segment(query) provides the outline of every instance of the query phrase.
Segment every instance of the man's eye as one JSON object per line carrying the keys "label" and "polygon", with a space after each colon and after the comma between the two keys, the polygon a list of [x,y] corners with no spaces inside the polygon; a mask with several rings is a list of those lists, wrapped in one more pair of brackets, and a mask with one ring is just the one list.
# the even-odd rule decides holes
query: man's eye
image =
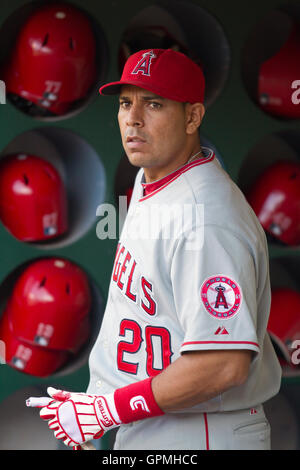
{"label": "man's eye", "polygon": [[162,103],[154,102],[155,101],[149,103],[150,107],[154,109],[158,109],[161,108],[162,105],[160,104]]}
{"label": "man's eye", "polygon": [[129,104],[131,104],[127,101],[122,101],[121,100],[120,105],[121,108],[125,108],[129,107]]}

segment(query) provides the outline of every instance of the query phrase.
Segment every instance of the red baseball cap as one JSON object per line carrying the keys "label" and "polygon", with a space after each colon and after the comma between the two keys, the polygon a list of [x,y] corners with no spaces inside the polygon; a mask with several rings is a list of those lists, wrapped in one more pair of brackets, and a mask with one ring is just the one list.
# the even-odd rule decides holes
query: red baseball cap
{"label": "red baseball cap", "polygon": [[170,49],[147,49],[132,54],[126,61],[120,81],[112,82],[102,86],[99,90],[100,94],[105,95],[113,95],[119,93],[122,85],[127,84],[136,86],[145,89],[165,98],[176,101],[193,103],[200,102],[202,103],[204,99],[205,81],[202,70],[197,64],[184,54]]}

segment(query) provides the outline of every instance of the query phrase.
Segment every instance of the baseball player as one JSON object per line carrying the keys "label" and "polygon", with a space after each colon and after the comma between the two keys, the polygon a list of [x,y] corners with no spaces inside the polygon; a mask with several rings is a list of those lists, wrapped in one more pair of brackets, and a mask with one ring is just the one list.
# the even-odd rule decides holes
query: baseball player
{"label": "baseball player", "polygon": [[40,414],[58,439],[77,449],[85,442],[101,437],[105,432],[117,427],[114,450],[155,449],[270,449],[270,429],[262,404],[279,392],[282,371],[266,330],[270,306],[270,287],[267,245],[264,231],[240,190],[221,166],[211,149],[200,147],[199,128],[204,116],[204,77],[201,69],[184,54],[170,50],[155,49],[136,52],[126,61],[121,80],[100,87],[101,95],[118,94],[120,103],[118,117],[123,146],[131,164],[139,167],[127,216],[123,226],[116,252],[106,308],[100,332],[90,356],[90,381],[86,393],[76,393],[48,388],[49,397],[29,398],[27,405],[42,407]]}

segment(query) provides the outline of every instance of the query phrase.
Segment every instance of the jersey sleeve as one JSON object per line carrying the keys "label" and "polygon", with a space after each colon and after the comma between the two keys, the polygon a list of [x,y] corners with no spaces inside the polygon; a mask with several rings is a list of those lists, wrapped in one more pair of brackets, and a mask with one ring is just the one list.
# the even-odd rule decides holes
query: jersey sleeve
{"label": "jersey sleeve", "polygon": [[[236,236],[232,231],[213,225],[198,229],[181,238],[178,242],[173,257],[171,271],[171,279],[176,312],[185,335],[180,350],[180,354],[186,351],[197,350],[248,349],[258,353],[260,349],[257,331],[257,299],[258,271],[249,247]],[[191,241],[191,235],[194,235],[194,241]]]}

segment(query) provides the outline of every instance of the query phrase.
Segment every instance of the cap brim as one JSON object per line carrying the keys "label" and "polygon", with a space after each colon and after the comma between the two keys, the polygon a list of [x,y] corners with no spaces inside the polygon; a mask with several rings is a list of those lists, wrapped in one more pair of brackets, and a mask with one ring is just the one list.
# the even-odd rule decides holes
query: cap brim
{"label": "cap brim", "polygon": [[135,80],[131,81],[129,80],[125,80],[127,81],[122,81],[112,82],[107,84],[100,87],[99,92],[102,95],[115,95],[120,93],[121,89],[122,86],[126,85],[130,85],[138,87],[149,90],[150,91],[156,92],[154,89],[153,85],[148,85],[146,84],[142,81]]}
{"label": "cap brim", "polygon": [[123,85],[123,83],[119,81],[120,82],[112,82],[101,87],[100,86],[99,93],[102,95],[115,95],[120,93],[121,85]]}
{"label": "cap brim", "polygon": [[168,90],[164,90],[160,89],[156,86],[151,83],[146,83],[142,81],[135,80],[131,81],[129,80],[124,81],[112,82],[102,86],[99,90],[100,95],[112,95],[119,94],[123,85],[130,85],[144,89],[164,98],[180,102],[186,101],[185,98],[175,95],[171,94]]}

